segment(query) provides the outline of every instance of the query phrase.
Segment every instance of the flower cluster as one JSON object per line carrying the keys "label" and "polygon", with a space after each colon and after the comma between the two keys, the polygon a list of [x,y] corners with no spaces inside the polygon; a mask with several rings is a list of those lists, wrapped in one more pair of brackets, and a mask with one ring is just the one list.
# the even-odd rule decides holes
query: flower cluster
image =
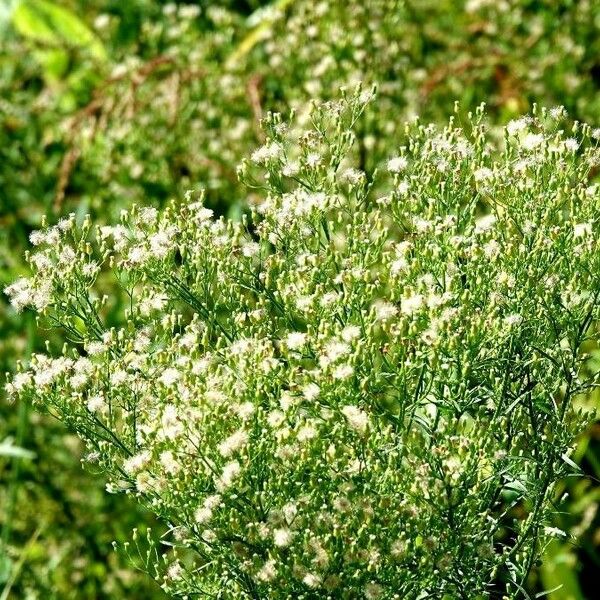
{"label": "flower cluster", "polygon": [[[134,207],[113,227],[76,226],[74,217],[31,236],[36,249],[27,257],[34,274],[6,289],[17,309],[31,306],[65,330],[72,341],[57,358],[39,354],[9,382],[8,392],[46,409],[78,432],[89,448],[88,458],[111,476],[110,489],[134,495],[171,526],[174,552],[162,577],[163,588],[174,596],[204,595],[221,598],[368,598],[489,597],[492,586],[515,599],[548,537],[555,482],[570,471],[572,441],[587,417],[573,409],[572,399],[596,384],[583,370],[582,342],[597,337],[590,325],[600,314],[600,259],[594,242],[600,219],[600,190],[589,174],[600,162],[594,131],[578,123],[565,135],[559,111],[540,111],[512,122],[502,131],[488,130],[482,108],[460,127],[452,120],[443,130],[414,121],[372,177],[363,171],[353,148],[354,128],[374,94],[360,89],[338,100],[312,105],[310,128],[299,134],[277,114],[265,119],[265,142],[239,169],[241,180],[254,191],[252,210],[240,223],[216,218],[194,193],[163,211]],[[116,320],[102,286],[112,268],[129,304],[124,320]]]}

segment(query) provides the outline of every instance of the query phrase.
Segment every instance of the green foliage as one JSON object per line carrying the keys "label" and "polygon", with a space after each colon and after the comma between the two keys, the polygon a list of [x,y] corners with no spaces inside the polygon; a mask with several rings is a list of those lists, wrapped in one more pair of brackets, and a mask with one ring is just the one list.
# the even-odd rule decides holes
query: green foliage
{"label": "green foliage", "polygon": [[[198,2],[193,6],[144,0],[123,3],[115,0],[20,0],[0,5],[0,285],[6,286],[25,271],[21,259],[30,231],[40,226],[44,215],[55,223],[61,214],[76,213],[79,223],[88,211],[99,221],[113,221],[134,203],[159,207],[199,185],[206,189],[205,202],[218,213],[238,218],[255,200],[255,192],[239,184],[235,168],[264,139],[258,123],[272,109],[287,115],[295,108],[301,122],[311,99],[333,99],[340,87],[362,81],[379,83],[377,112],[367,111],[357,124],[357,163],[370,177],[376,164],[397,153],[389,144],[402,136],[404,120],[414,114],[443,123],[455,99],[470,108],[485,100],[491,120],[503,122],[530,108],[532,102],[565,105],[572,118],[598,123],[600,104],[598,71],[600,6],[591,0],[429,1],[338,2],[233,0],[218,3]],[[68,468],[69,448],[63,442],[63,430],[43,419],[34,437],[13,406],[1,405],[0,445],[34,451],[36,459],[1,456],[5,489],[18,491],[19,504],[33,507],[12,528],[10,549],[12,564],[19,564],[20,550],[36,532],[37,506],[43,506],[52,524],[39,534],[48,560],[25,561],[11,593],[25,597],[69,596],[69,559],[53,565],[50,549],[68,543],[68,526],[53,503],[43,501],[60,486],[35,481],[35,469],[51,471],[54,451],[64,458],[64,469],[75,488],[93,485],[75,460]],[[8,371],[29,344],[42,351],[42,339],[27,333],[24,320],[0,301],[0,365]],[[578,551],[590,565],[598,565],[597,519],[589,519],[576,501],[571,508],[588,525],[580,530],[584,544]],[[71,545],[69,552],[91,565],[103,562],[102,552],[92,555],[86,549],[93,546],[91,528],[86,542]],[[594,443],[582,457],[585,473],[600,478]],[[595,487],[567,482],[575,498],[595,498]],[[96,515],[115,504],[92,491]],[[12,491],[1,497],[4,524]],[[124,307],[114,302],[110,319],[116,322]],[[63,582],[40,586],[50,572]],[[27,591],[17,586],[25,574],[29,579]],[[576,526],[577,517],[559,525],[566,529]],[[119,514],[112,519],[116,531],[122,531]],[[103,593],[91,583],[90,598]],[[21,426],[24,443],[13,442]],[[22,482],[23,473],[33,473],[30,482]],[[86,531],[84,517],[75,528]],[[135,588],[127,588],[127,597],[135,597]],[[51,341],[58,348],[61,342],[59,335]]]}
{"label": "green foliage", "polygon": [[[65,71],[54,72],[57,64],[66,63],[69,57],[63,47],[80,49],[100,61],[107,59],[106,52],[101,42],[80,18],[70,11],[53,2],[46,0],[21,0],[13,10],[12,21],[16,31],[26,39],[45,47],[43,51],[36,56],[43,57],[42,62],[45,73],[58,77]],[[46,52],[54,52],[47,59]]]}

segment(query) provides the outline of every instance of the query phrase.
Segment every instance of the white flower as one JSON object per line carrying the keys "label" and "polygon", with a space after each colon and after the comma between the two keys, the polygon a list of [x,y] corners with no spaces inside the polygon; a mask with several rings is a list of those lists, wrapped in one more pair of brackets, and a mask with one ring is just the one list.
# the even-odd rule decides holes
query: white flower
{"label": "white flower", "polygon": [[59,244],[61,237],[61,230],[57,227],[53,227],[45,231],[45,243],[51,246],[56,246]]}
{"label": "white flower", "polygon": [[302,390],[303,395],[306,400],[311,401],[315,400],[319,395],[320,391],[320,387],[315,383],[311,382],[304,386]]}
{"label": "white flower", "polygon": [[365,600],[377,600],[382,596],[383,592],[383,588],[379,585],[375,583],[368,583],[365,587]]}
{"label": "white flower", "polygon": [[213,512],[211,509],[203,506],[197,509],[194,514],[194,518],[197,524],[206,524],[212,518]]}
{"label": "white flower", "polygon": [[146,465],[150,462],[151,456],[148,451],[144,451],[132,456],[124,461],[123,465],[123,469],[126,473],[130,474],[134,474],[144,469]]}
{"label": "white flower", "polygon": [[332,340],[326,344],[323,353],[319,359],[320,365],[324,368],[330,364],[349,354],[351,352],[351,348],[348,343],[337,340]]}
{"label": "white flower", "polygon": [[248,420],[254,413],[256,409],[255,405],[250,401],[248,401],[243,403],[235,405],[233,408],[233,412],[243,421]]}
{"label": "white flower", "polygon": [[204,523],[212,518],[214,510],[220,506],[222,501],[222,497],[218,494],[214,494],[206,497],[201,507],[199,507],[195,513],[195,518],[196,522],[200,524]]}
{"label": "white flower", "polygon": [[535,149],[541,145],[544,141],[544,135],[540,133],[540,134],[529,133],[522,139],[522,145],[524,149],[531,151]]}
{"label": "white flower", "polygon": [[172,386],[180,380],[181,376],[180,372],[174,368],[170,367],[165,369],[159,378],[159,380],[164,386],[168,387]]}
{"label": "white flower", "polygon": [[38,312],[44,311],[47,306],[49,306],[52,300],[52,285],[49,280],[45,280],[39,284],[37,288],[34,292],[32,304]]}
{"label": "white flower", "polygon": [[32,304],[35,297],[35,292],[29,279],[24,277],[17,280],[13,283],[5,288],[4,292],[9,298],[11,304],[17,312],[21,312],[26,307]]}
{"label": "white flower", "polygon": [[166,295],[158,293],[159,294],[152,294],[148,296],[141,301],[139,305],[141,314],[144,316],[148,316],[154,311],[163,311],[168,301],[168,297]]}
{"label": "white flower", "polygon": [[513,136],[527,129],[529,121],[528,117],[523,117],[518,119],[512,120],[507,124],[506,129],[509,134]]}
{"label": "white flower", "polygon": [[343,514],[349,512],[352,508],[352,503],[344,496],[338,496],[334,498],[332,505],[334,509],[339,512]]}
{"label": "white flower", "polygon": [[136,475],[136,482],[135,484],[138,491],[142,493],[147,493],[151,491],[156,484],[154,478],[146,471],[142,471]]}
{"label": "white flower", "polygon": [[99,394],[89,397],[87,404],[87,407],[90,412],[99,412],[103,411],[106,406],[106,402],[103,396]]}
{"label": "white flower", "polygon": [[172,404],[167,404],[164,409],[161,421],[163,436],[164,434],[165,439],[176,439],[184,430],[184,424],[179,420],[177,407]]}
{"label": "white flower", "polygon": [[14,376],[10,385],[12,390],[17,392],[22,390],[28,386],[32,384],[32,377],[31,373],[27,372],[18,373]]}
{"label": "white flower", "polygon": [[433,224],[430,220],[419,217],[415,217],[413,221],[415,228],[418,233],[426,233],[433,229]]}
{"label": "white flower", "polygon": [[291,177],[295,175],[299,172],[300,168],[300,164],[296,161],[289,161],[282,167],[282,174],[287,177]]}
{"label": "white flower", "polygon": [[403,540],[397,540],[392,543],[391,549],[391,554],[395,559],[402,558],[406,554],[407,548],[407,543]]}
{"label": "white flower", "polygon": [[344,380],[350,378],[354,373],[354,368],[350,365],[345,364],[337,366],[332,373],[332,377],[337,380]]}
{"label": "white flower", "polygon": [[546,526],[544,529],[544,533],[547,535],[554,537],[560,538],[564,538],[568,537],[567,533],[564,531],[556,527]]}
{"label": "white flower", "polygon": [[292,332],[285,338],[285,344],[289,350],[298,350],[305,346],[307,337],[306,333],[298,332]]}
{"label": "white flower", "polygon": [[347,355],[351,352],[351,348],[348,343],[337,340],[332,340],[326,344],[325,348],[325,352],[329,359],[332,361],[338,360],[340,358]]}
{"label": "white flower", "polygon": [[49,370],[48,370],[37,373],[34,377],[34,382],[36,386],[41,387],[47,386],[51,384],[56,378],[56,374]]}
{"label": "white flower", "polygon": [[241,467],[239,461],[232,461],[224,466],[222,473],[217,483],[217,487],[221,490],[225,490],[233,485],[236,478],[240,475],[241,471]]}
{"label": "white flower", "polygon": [[486,167],[481,167],[474,172],[474,177],[475,181],[480,182],[490,180],[493,176],[493,171]]}
{"label": "white flower", "polygon": [[312,573],[307,573],[303,578],[303,583],[307,586],[311,588],[318,588],[321,583],[321,578],[318,576]]}
{"label": "white flower", "polygon": [[343,174],[343,178],[347,181],[352,185],[359,185],[364,182],[366,177],[364,172],[357,169],[352,168],[348,168]]}
{"label": "white flower", "polygon": [[348,325],[342,330],[341,335],[342,338],[345,342],[350,343],[359,338],[361,334],[361,328],[357,326],[353,325]]}
{"label": "white flower", "polygon": [[180,470],[182,466],[177,460],[173,452],[169,450],[161,452],[159,459],[166,473],[174,475]]}
{"label": "white flower", "polygon": [[488,231],[493,227],[497,220],[496,216],[492,214],[488,214],[478,219],[475,224],[475,233],[479,234],[484,233]]}
{"label": "white flower", "polygon": [[139,213],[139,222],[144,225],[153,224],[157,221],[159,213],[157,209],[153,207],[142,207]]}
{"label": "white flower", "polygon": [[279,403],[283,411],[287,411],[298,403],[298,398],[291,393],[287,390],[284,390],[281,394],[279,401]]}
{"label": "white flower", "polygon": [[580,238],[590,236],[593,234],[592,223],[586,222],[584,223],[578,223],[574,225],[573,230],[573,236],[576,238]]}
{"label": "white flower", "polygon": [[96,341],[92,341],[87,344],[86,348],[88,355],[93,356],[99,355],[106,351],[107,346],[104,342]]}
{"label": "white flower", "polygon": [[275,577],[277,573],[275,560],[269,559],[261,568],[257,573],[256,577],[259,581],[266,582],[272,581]]}
{"label": "white flower", "polygon": [[258,255],[260,251],[260,247],[258,243],[251,241],[245,240],[241,247],[242,253],[245,257],[250,258]]}
{"label": "white flower", "polygon": [[82,372],[78,372],[71,377],[69,381],[70,385],[76,390],[79,390],[85,387],[88,381],[88,375]]}
{"label": "white flower", "polygon": [[[210,512],[210,516],[207,518],[211,518],[213,511],[220,505],[222,501],[222,497],[218,494],[212,494],[214,495],[207,496],[204,501],[202,506],[198,511],[202,510]],[[206,517],[207,513],[203,512],[199,513],[197,511],[196,521],[200,523],[200,521],[197,516]]]}
{"label": "white flower", "polygon": [[110,23],[110,15],[105,13],[101,13],[95,18],[93,22],[94,28],[98,30],[105,29]]}
{"label": "white flower", "polygon": [[398,156],[400,157],[395,157],[388,160],[387,164],[387,168],[389,172],[394,173],[399,173],[404,170],[405,170],[408,165],[408,160],[403,156]]}
{"label": "white flower", "polygon": [[421,294],[415,294],[403,298],[401,302],[401,313],[407,316],[411,316],[423,307],[425,303],[425,297]]}
{"label": "white flower", "polygon": [[296,518],[298,511],[297,505],[293,502],[289,502],[282,507],[282,512],[287,522],[290,523]]}
{"label": "white flower", "polygon": [[310,440],[315,438],[318,432],[315,428],[311,423],[307,423],[301,427],[297,432],[297,438],[299,442],[303,443]]}
{"label": "white flower", "polygon": [[284,422],[285,418],[285,414],[282,411],[276,410],[270,412],[267,418],[267,422],[272,428],[276,428],[280,426]]}
{"label": "white flower", "polygon": [[499,254],[501,250],[501,247],[497,240],[493,239],[484,245],[483,249],[484,253],[487,258],[492,259],[496,258]]}
{"label": "white flower", "polygon": [[301,295],[296,298],[295,304],[298,310],[305,313],[310,311],[313,301],[312,297],[308,295]]}
{"label": "white flower", "polygon": [[339,293],[335,292],[326,292],[320,299],[320,305],[324,307],[332,305],[339,301],[340,297]]}
{"label": "white flower", "polygon": [[202,205],[198,203],[193,204],[189,207],[194,210],[195,214],[193,215],[193,219],[200,224],[205,223],[211,219],[214,213],[212,209],[207,208]]}
{"label": "white flower", "polygon": [[212,510],[216,509],[222,502],[222,497],[218,494],[212,494],[214,495],[207,496],[205,500],[204,501],[203,506],[204,506],[211,509]]}
{"label": "white flower", "polygon": [[509,314],[511,315],[507,315],[504,319],[504,323],[510,328],[514,327],[518,325],[522,322],[523,318],[521,315],[517,314]]}
{"label": "white flower", "polygon": [[172,580],[181,580],[184,574],[184,569],[182,565],[177,561],[170,565],[167,571],[167,577]]}
{"label": "white flower", "polygon": [[408,181],[404,180],[399,183],[397,187],[397,191],[401,196],[405,196],[407,195],[410,188]]}
{"label": "white flower", "polygon": [[32,245],[37,246],[43,244],[46,240],[46,236],[44,232],[40,230],[36,230],[31,232],[29,236],[29,240]]}
{"label": "white flower", "polygon": [[351,428],[362,434],[366,432],[369,422],[368,415],[357,407],[353,405],[346,405],[341,410]]}
{"label": "white flower", "polygon": [[30,261],[32,265],[36,268],[38,272],[47,272],[51,270],[53,266],[53,262],[47,254],[43,252],[39,252],[31,256]]}
{"label": "white flower", "polygon": [[579,142],[574,138],[569,138],[565,140],[564,140],[563,144],[566,150],[570,152],[576,152],[579,147]]}
{"label": "white flower", "polygon": [[160,231],[149,237],[150,251],[153,257],[160,259],[162,259],[166,257],[173,247],[172,239],[173,235],[173,231]]}
{"label": "white flower", "polygon": [[273,530],[273,536],[274,544],[278,547],[286,547],[290,545],[292,541],[292,534],[290,530],[286,528],[282,528]]}
{"label": "white flower", "polygon": [[213,531],[209,529],[206,529],[201,532],[201,539],[208,543],[212,543],[216,541],[217,537],[214,531]]}
{"label": "white flower", "polygon": [[322,161],[322,159],[321,155],[315,152],[310,152],[305,158],[307,166],[314,168],[320,165]]}
{"label": "white flower", "polygon": [[58,262],[70,268],[76,259],[78,257],[72,247],[68,246],[64,246],[59,254],[58,258]]}
{"label": "white flower", "polygon": [[264,145],[253,152],[251,156],[251,160],[257,164],[265,164],[272,160],[277,158],[282,155],[282,149],[280,145],[275,142]]}
{"label": "white flower", "polygon": [[148,258],[148,252],[144,247],[140,246],[133,246],[129,251],[128,257],[127,259],[130,264],[135,265],[140,265],[146,262]]}
{"label": "white flower", "polygon": [[398,312],[398,308],[394,305],[386,301],[379,301],[374,304],[375,316],[378,321],[386,321],[394,317]]}
{"label": "white flower", "polygon": [[409,268],[409,264],[406,258],[400,257],[393,261],[390,265],[390,273],[393,275],[397,275],[405,271]]}
{"label": "white flower", "polygon": [[248,443],[248,434],[243,428],[235,432],[219,444],[218,448],[219,452],[223,457],[227,457],[239,450]]}
{"label": "white flower", "polygon": [[188,4],[190,5],[184,5],[179,7],[179,16],[184,19],[193,19],[197,18],[200,14],[201,10],[199,6]]}

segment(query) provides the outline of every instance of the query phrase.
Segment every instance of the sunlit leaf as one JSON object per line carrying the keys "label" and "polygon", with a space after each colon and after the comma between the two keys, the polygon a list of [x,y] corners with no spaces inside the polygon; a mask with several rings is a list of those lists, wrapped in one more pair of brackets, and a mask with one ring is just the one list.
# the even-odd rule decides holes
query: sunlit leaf
{"label": "sunlit leaf", "polygon": [[65,8],[47,0],[23,0],[13,11],[12,19],[15,29],[23,36],[34,42],[54,46],[62,46],[83,48],[92,56],[100,60],[106,60],[106,52],[102,43],[99,39],[77,15]]}

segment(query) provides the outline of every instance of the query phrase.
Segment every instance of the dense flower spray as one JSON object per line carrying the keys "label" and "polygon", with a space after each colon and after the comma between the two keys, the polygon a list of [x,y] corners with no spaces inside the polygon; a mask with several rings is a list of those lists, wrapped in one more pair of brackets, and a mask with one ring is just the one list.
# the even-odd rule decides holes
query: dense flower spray
{"label": "dense flower spray", "polygon": [[[584,342],[595,341],[600,291],[600,257],[596,247],[600,194],[590,175],[600,162],[593,131],[578,123],[564,134],[560,111],[536,111],[499,131],[487,129],[482,108],[458,127],[453,118],[445,129],[408,123],[402,144],[373,174],[357,169],[353,130],[374,93],[360,89],[336,101],[313,105],[309,129],[301,132],[274,113],[264,121],[266,141],[239,169],[240,179],[253,191],[251,212],[240,223],[215,218],[196,193],[162,212],[139,207],[123,214],[119,225],[94,229],[89,220],[77,227],[74,216],[32,235],[31,277],[18,280],[6,290],[18,310],[29,306],[66,331],[72,341],[58,358],[36,354],[7,387],[12,395],[33,401],[75,429],[89,447],[89,458],[111,477],[110,489],[134,495],[171,526],[170,550],[162,561],[154,548],[144,562],[171,595],[185,597],[301,599],[324,598],[407,599],[520,597],[527,574],[554,530],[547,527],[556,481],[574,470],[569,454],[575,436],[587,417],[574,409],[572,400],[597,383],[585,369]],[[111,269],[130,301],[124,321],[115,322],[101,284]]]}

